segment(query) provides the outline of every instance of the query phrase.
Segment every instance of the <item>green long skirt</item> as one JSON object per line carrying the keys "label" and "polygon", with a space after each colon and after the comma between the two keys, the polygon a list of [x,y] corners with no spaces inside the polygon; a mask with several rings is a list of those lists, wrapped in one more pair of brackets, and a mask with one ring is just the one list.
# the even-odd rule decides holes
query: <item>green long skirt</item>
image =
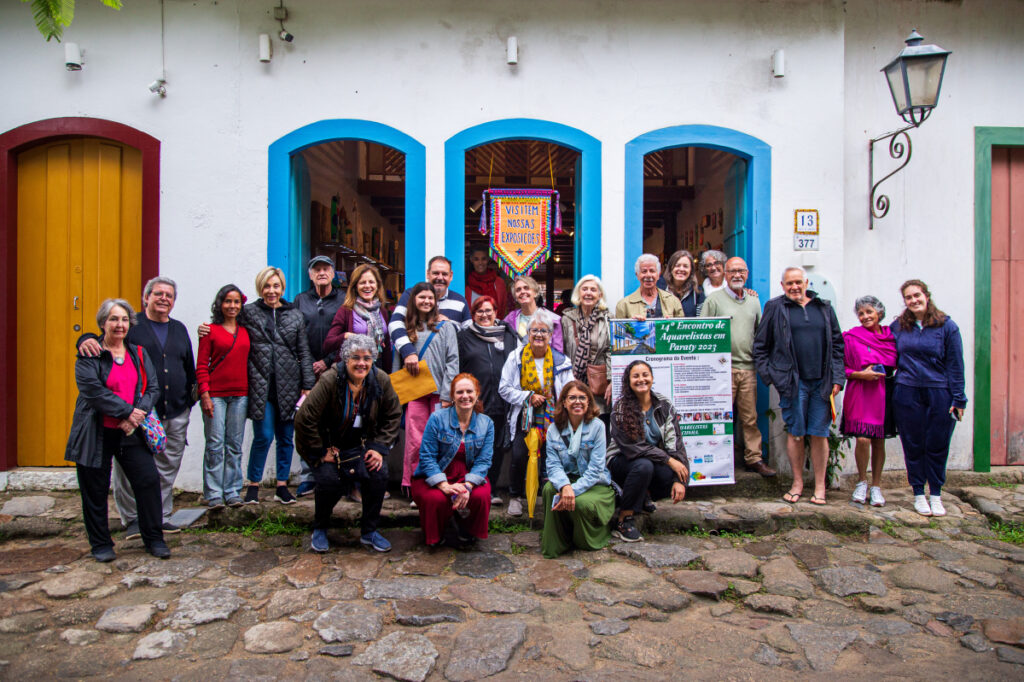
{"label": "green long skirt", "polygon": [[613,489],[606,485],[595,485],[581,495],[576,496],[575,510],[571,512],[551,512],[553,496],[558,492],[549,481],[543,487],[544,514],[544,524],[541,537],[541,548],[544,558],[554,558],[574,548],[589,550],[596,550],[605,547],[610,539],[610,521],[615,511],[615,498]]}

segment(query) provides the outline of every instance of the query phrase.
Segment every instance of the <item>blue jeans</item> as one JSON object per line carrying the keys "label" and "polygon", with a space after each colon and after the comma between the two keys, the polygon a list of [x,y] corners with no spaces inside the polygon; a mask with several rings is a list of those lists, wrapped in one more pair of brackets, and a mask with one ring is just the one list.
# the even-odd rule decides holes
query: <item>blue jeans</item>
{"label": "blue jeans", "polygon": [[787,433],[792,436],[797,437],[808,435],[828,438],[831,421],[831,410],[829,401],[821,396],[822,383],[825,378],[810,382],[799,379],[797,397],[793,400],[780,396],[780,406]]}
{"label": "blue jeans", "polygon": [[226,397],[212,397],[214,412],[211,418],[204,417],[204,429],[206,440],[203,481],[204,485],[204,497],[208,502],[230,500],[238,497],[243,484],[241,472],[241,452],[248,400],[247,396],[230,396]]}
{"label": "blue jeans", "polygon": [[247,473],[247,480],[252,483],[258,483],[262,480],[264,468],[271,443],[276,438],[276,480],[287,481],[290,473],[293,450],[293,442],[294,422],[281,419],[276,405],[268,400],[264,410],[264,419],[253,420],[254,436],[250,451]]}

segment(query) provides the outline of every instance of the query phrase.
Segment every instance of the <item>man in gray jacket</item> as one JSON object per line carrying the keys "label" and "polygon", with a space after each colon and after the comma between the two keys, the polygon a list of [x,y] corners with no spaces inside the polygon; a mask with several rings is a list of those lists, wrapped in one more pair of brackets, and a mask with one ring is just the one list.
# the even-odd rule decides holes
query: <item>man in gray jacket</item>
{"label": "man in gray jacket", "polygon": [[830,303],[809,290],[806,272],[800,267],[789,267],[783,272],[782,283],[784,295],[773,298],[765,305],[762,320],[756,331],[753,349],[754,361],[759,377],[767,384],[774,385],[779,394],[782,416],[788,434],[787,451],[794,479],[790,490],[782,499],[794,504],[803,494],[804,436],[810,436],[812,465],[814,473],[814,493],[810,499],[811,504],[825,505],[825,476],[828,454],[827,440],[830,424],[834,419],[833,400],[845,384],[844,347],[842,333],[835,313]]}

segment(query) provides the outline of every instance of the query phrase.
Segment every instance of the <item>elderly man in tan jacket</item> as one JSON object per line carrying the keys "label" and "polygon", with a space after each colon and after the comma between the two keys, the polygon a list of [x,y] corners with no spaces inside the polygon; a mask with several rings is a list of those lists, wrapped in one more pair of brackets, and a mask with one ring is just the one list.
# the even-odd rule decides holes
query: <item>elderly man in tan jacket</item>
{"label": "elderly man in tan jacket", "polygon": [[657,283],[661,272],[661,264],[657,257],[646,252],[638,258],[635,265],[635,272],[641,287],[616,303],[615,318],[631,318],[644,321],[649,318],[681,318],[685,316],[681,303],[674,295],[657,287]]}

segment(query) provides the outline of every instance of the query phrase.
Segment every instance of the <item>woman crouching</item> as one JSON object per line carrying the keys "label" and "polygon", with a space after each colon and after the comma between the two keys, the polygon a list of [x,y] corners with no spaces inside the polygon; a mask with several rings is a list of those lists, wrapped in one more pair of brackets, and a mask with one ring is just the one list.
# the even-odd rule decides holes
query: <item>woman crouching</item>
{"label": "woman crouching", "polygon": [[412,496],[419,510],[421,527],[428,547],[437,547],[443,542],[445,527],[456,512],[468,511],[467,516],[455,515],[459,544],[465,546],[471,545],[478,539],[487,539],[491,496],[490,485],[486,477],[493,457],[494,427],[492,420],[482,412],[479,382],[472,374],[461,373],[452,380],[450,394],[453,405],[434,412],[428,419],[420,446],[419,461],[411,483]]}
{"label": "woman crouching", "polygon": [[546,558],[554,558],[572,549],[596,550],[607,546],[611,535],[609,525],[615,509],[615,497],[606,463],[606,443],[604,423],[598,417],[600,409],[589,386],[574,379],[566,384],[556,405],[552,423],[548,428],[546,440],[547,446],[546,471],[548,480],[543,489],[545,515],[541,541],[542,554]]}

